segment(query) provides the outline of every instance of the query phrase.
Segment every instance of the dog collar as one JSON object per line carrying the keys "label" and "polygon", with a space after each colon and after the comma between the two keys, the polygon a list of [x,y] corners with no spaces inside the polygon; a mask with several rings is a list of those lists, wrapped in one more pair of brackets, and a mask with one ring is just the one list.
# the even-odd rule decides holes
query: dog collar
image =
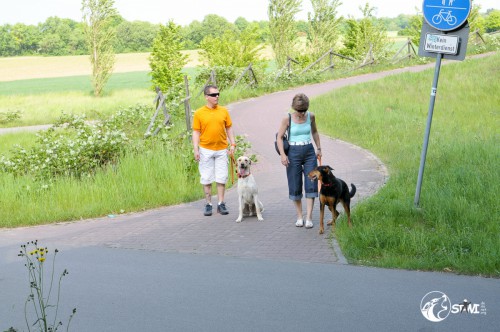
{"label": "dog collar", "polygon": [[332,186],[332,184],[331,183],[325,184],[327,183],[323,183],[320,185],[327,187]]}
{"label": "dog collar", "polygon": [[238,178],[244,178],[248,177],[251,173],[245,174],[247,175],[242,175],[238,173]]}

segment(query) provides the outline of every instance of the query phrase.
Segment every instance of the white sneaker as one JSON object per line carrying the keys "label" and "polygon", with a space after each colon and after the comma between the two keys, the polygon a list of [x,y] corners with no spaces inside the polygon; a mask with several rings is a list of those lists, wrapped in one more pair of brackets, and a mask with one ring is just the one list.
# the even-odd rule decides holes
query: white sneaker
{"label": "white sneaker", "polygon": [[313,228],[313,224],[312,221],[308,220],[306,220],[306,222],[305,227],[308,228]]}
{"label": "white sneaker", "polygon": [[296,223],[295,224],[296,227],[303,227],[304,223],[303,219],[297,219]]}

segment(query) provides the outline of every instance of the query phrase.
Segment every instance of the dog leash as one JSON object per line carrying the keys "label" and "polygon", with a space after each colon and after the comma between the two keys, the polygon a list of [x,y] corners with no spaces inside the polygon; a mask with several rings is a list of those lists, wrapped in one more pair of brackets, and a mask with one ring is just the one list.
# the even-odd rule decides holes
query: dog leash
{"label": "dog leash", "polygon": [[[322,166],[321,156],[319,156],[317,157],[319,165],[320,166]],[[321,181],[318,181],[318,192],[322,191],[321,190]]]}
{"label": "dog leash", "polygon": [[235,173],[234,166],[236,166],[236,161],[234,155],[234,153],[230,155],[231,163],[231,183],[233,186],[234,182],[234,175]]}

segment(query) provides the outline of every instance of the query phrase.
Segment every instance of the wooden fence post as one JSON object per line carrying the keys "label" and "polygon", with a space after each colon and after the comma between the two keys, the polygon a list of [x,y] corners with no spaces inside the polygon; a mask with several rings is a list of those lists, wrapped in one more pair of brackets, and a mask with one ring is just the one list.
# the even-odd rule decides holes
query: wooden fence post
{"label": "wooden fence post", "polygon": [[320,71],[320,73],[322,73],[327,70],[332,69],[336,66],[335,65],[333,61],[334,56],[340,57],[354,62],[355,60],[349,57],[333,52],[333,49],[330,49],[329,51],[325,53],[319,58],[314,62],[304,69],[301,73],[301,74],[306,72],[307,71],[323,59],[328,55],[329,57],[329,65],[325,68]]}
{"label": "wooden fence post", "polygon": [[145,136],[149,136],[150,135],[154,136],[158,133],[161,128],[161,127],[156,128],[152,135],[151,130],[153,126],[157,116],[160,110],[161,109],[164,115],[165,119],[163,122],[164,126],[168,125],[170,121],[170,116],[166,107],[165,100],[165,98],[162,92],[159,87],[155,87],[155,90],[157,94],[153,102],[156,106],[155,112],[146,131]]}
{"label": "wooden fence post", "polygon": [[475,38],[474,42],[476,45],[480,43],[480,40],[483,44],[487,44],[486,43],[481,34],[479,29],[477,29],[470,34],[473,34]]}
{"label": "wooden fence post", "polygon": [[187,75],[184,75],[184,79],[185,87],[186,97],[184,100],[185,118],[186,122],[186,126],[187,132],[191,132],[191,114],[190,99],[189,84],[188,80]]}
{"label": "wooden fence post", "polygon": [[256,76],[252,68],[252,63],[249,64],[249,65],[243,72],[239,77],[233,84],[231,87],[232,88],[233,88],[237,85],[247,72],[251,73],[252,76],[250,78],[252,79],[250,83],[249,82],[249,86],[251,86],[255,83],[256,84],[258,84]]}

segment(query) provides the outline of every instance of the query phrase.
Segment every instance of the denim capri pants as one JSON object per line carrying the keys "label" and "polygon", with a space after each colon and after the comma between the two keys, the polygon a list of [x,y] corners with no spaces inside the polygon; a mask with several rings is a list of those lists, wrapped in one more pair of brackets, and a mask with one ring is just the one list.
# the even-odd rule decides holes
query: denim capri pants
{"label": "denim capri pants", "polygon": [[308,173],[317,167],[317,161],[315,151],[312,143],[305,145],[290,145],[288,156],[289,164],[287,168],[286,167],[289,192],[289,198],[292,200],[300,200],[303,196],[303,184],[306,198],[311,198],[318,197],[318,185],[317,180],[312,181],[307,177]]}

